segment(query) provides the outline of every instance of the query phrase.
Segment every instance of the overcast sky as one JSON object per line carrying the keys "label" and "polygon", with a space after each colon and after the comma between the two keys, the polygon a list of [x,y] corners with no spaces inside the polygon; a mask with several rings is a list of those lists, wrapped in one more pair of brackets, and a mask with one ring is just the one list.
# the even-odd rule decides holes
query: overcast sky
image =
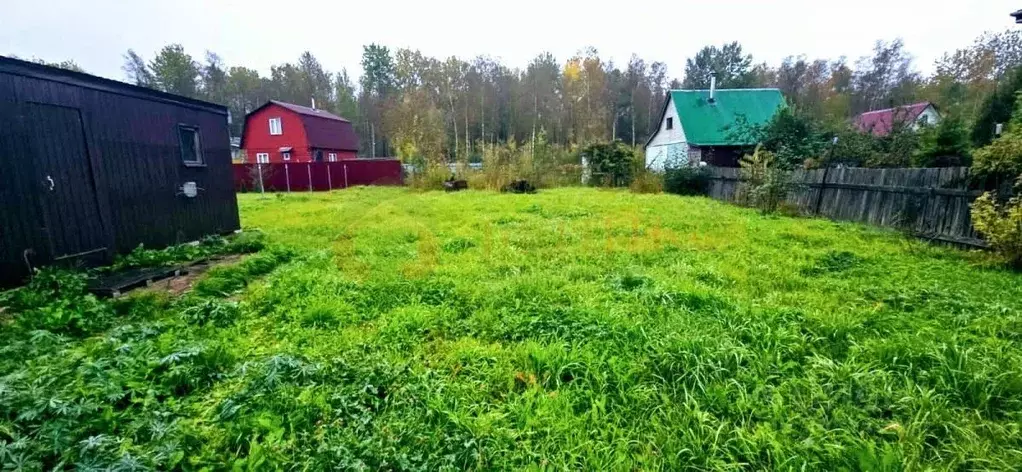
{"label": "overcast sky", "polygon": [[588,45],[596,46],[602,56],[623,65],[633,51],[648,61],[666,61],[670,77],[682,77],[685,61],[703,46],[738,40],[755,59],[776,65],[784,56],[804,54],[811,58],[847,56],[851,62],[869,52],[875,40],[902,38],[921,72],[930,73],[933,61],[947,51],[966,46],[980,33],[1016,27],[1008,13],[1022,7],[1020,0],[861,0],[850,2],[811,0],[596,1],[520,0],[501,2],[469,1],[378,1],[253,0],[243,1],[159,0],[5,0],[0,12],[0,53],[58,61],[72,59],[91,73],[124,81],[122,54],[131,47],[148,59],[164,44],[180,43],[198,60],[207,49],[217,53],[230,65],[246,65],[267,74],[271,65],[296,60],[301,51],[310,50],[329,71],[347,68],[351,76],[359,76],[362,45],[376,42],[393,48],[408,47],[436,57],[490,55],[513,67],[522,67],[539,52],[549,51],[562,61]]}

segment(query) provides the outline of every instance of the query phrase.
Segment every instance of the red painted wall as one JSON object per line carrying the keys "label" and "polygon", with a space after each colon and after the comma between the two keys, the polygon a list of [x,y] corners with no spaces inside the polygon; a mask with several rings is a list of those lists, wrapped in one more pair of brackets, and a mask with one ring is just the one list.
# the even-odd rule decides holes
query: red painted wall
{"label": "red painted wall", "polygon": [[399,160],[377,160],[359,159],[342,162],[328,163],[272,164],[263,165],[251,164],[234,164],[235,187],[237,191],[253,191],[258,187],[254,181],[258,179],[261,171],[265,192],[294,191],[323,191],[339,189],[357,185],[400,185],[402,181],[402,168]]}
{"label": "red painted wall", "polygon": [[[257,163],[257,153],[269,153],[269,163],[305,163],[314,161],[314,149],[310,148],[304,125],[301,118],[297,113],[275,104],[270,104],[248,116],[243,131],[243,140],[245,155],[248,163]],[[358,158],[356,151],[323,148],[319,148],[322,152],[322,162],[329,162],[329,153],[336,153],[338,161]],[[280,116],[282,123],[282,135],[270,135],[269,120]],[[290,161],[284,161],[280,147],[292,147]]]}
{"label": "red painted wall", "polygon": [[[271,163],[282,163],[282,153],[278,150],[282,147],[292,147],[290,162],[309,162],[313,159],[308,148],[307,139],[302,122],[296,113],[274,104],[271,104],[247,117],[243,133],[243,139],[247,162],[256,163],[256,153],[269,153]],[[270,135],[269,118],[281,117],[282,123],[282,135]]]}

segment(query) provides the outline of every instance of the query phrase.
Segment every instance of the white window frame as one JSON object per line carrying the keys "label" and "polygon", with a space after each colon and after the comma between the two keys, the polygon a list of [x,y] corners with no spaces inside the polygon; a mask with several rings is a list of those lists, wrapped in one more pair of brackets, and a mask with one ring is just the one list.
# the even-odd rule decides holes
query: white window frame
{"label": "white window frame", "polygon": [[[185,166],[203,166],[205,165],[199,127],[195,125],[183,124],[178,124],[178,141],[181,148],[180,152],[182,161]],[[191,131],[193,138],[191,143],[185,143],[181,141],[181,131]],[[195,160],[186,160],[185,148],[186,144],[193,151]]]}
{"label": "white window frame", "polygon": [[291,159],[291,152],[289,151],[283,151],[282,153],[282,157],[283,161],[290,161]]}
{"label": "white window frame", "polygon": [[256,162],[260,164],[268,164],[269,162],[269,153],[256,153]]}
{"label": "white window frame", "polygon": [[280,117],[275,117],[268,120],[269,124],[269,129],[270,135],[282,135],[282,121]]}
{"label": "white window frame", "polygon": [[337,160],[337,154],[335,153],[328,153],[328,162],[336,162]]}

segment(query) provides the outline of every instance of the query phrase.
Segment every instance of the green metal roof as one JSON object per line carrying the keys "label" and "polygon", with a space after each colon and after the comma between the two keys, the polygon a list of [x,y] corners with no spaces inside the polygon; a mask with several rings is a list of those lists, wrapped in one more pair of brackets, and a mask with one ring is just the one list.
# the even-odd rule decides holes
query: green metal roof
{"label": "green metal roof", "polygon": [[696,145],[751,145],[756,143],[748,142],[737,142],[726,128],[735,125],[739,116],[743,115],[750,125],[761,125],[769,121],[779,109],[786,105],[779,89],[767,88],[758,89],[719,89],[714,92],[714,104],[708,102],[709,90],[672,90],[670,94],[676,108],[687,142]]}

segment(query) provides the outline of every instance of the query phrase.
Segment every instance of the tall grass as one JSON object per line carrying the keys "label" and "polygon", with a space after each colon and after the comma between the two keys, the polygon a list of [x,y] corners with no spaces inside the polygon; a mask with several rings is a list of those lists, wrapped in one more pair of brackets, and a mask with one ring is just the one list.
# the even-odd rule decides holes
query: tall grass
{"label": "tall grass", "polygon": [[481,169],[474,169],[465,161],[459,161],[452,164],[436,161],[423,164],[421,169],[410,180],[410,184],[413,188],[425,190],[441,190],[443,181],[452,177],[467,180],[470,188],[475,189],[499,191],[512,181],[525,179],[538,188],[548,188],[580,185],[582,174],[581,162],[576,150],[546,143],[541,135],[534,144],[530,143],[520,146],[514,143],[491,144],[485,143],[478,144]]}
{"label": "tall grass", "polygon": [[354,188],[327,194],[240,197],[244,226],[263,228],[267,248],[239,264],[210,273],[196,292],[178,300],[147,296],[115,302],[93,300],[42,285],[42,296],[21,298],[3,313],[16,321],[66,308],[99,313],[106,322],[61,330],[12,322],[0,328],[0,464],[9,469],[340,469],[831,470],[1014,470],[1022,461],[1022,276],[991,267],[986,255],[930,246],[892,232],[850,224],[779,217],[699,198],[574,188],[549,189],[529,196],[470,191],[457,194],[411,192],[400,188]]}

